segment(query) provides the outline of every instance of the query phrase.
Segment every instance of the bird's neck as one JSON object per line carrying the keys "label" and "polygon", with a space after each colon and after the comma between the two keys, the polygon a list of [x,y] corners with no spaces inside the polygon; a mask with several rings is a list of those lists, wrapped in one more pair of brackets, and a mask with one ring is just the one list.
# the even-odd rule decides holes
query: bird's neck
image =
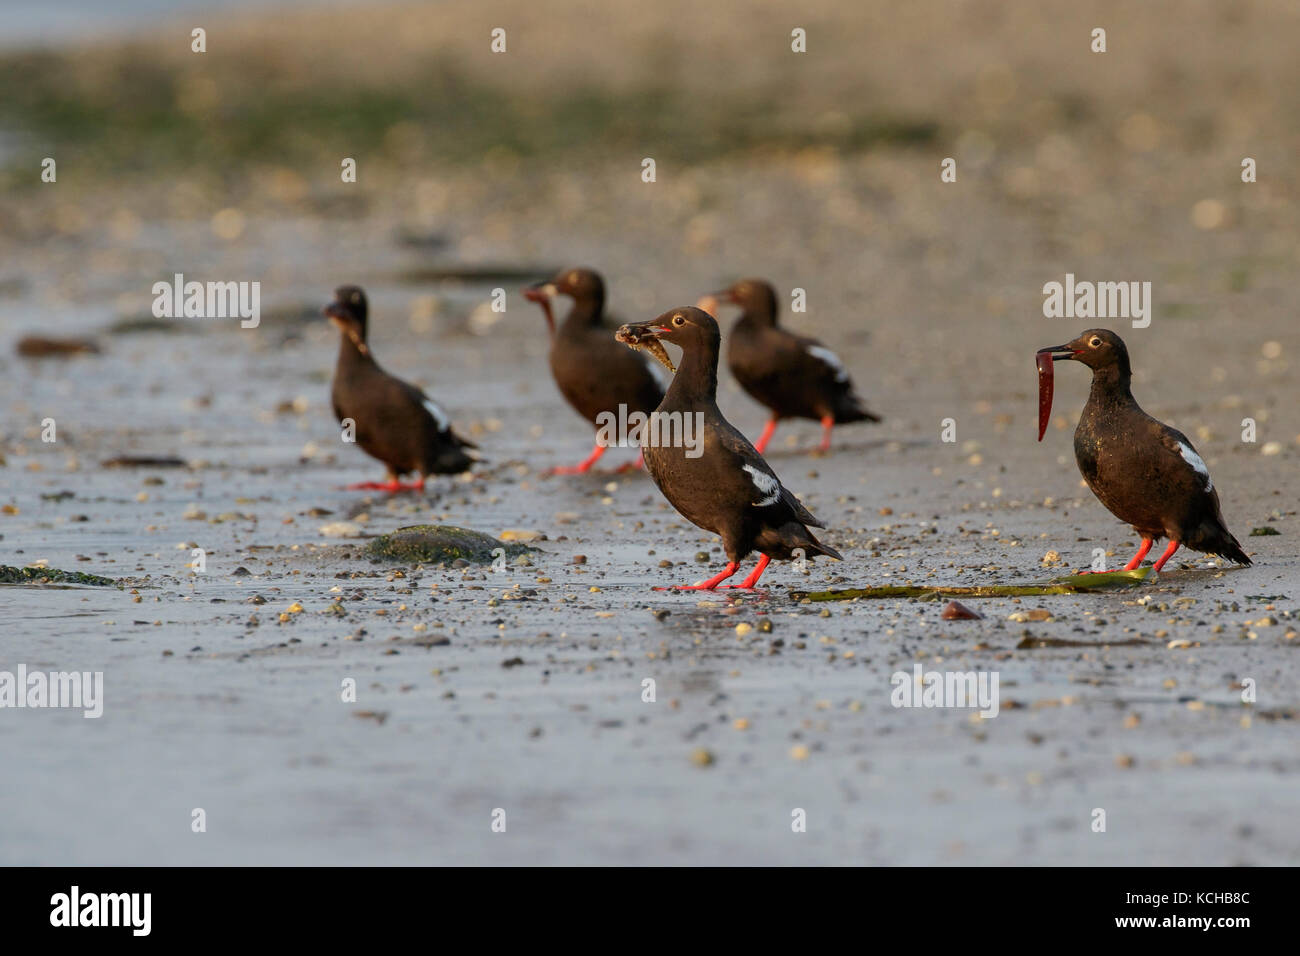
{"label": "bird's neck", "polygon": [[[360,346],[347,334],[342,334],[338,359],[338,369],[345,370],[375,365],[374,360],[363,340]],[[365,348],[364,353],[361,348]]]}
{"label": "bird's neck", "polygon": [[775,328],[777,324],[774,309],[750,307],[743,311],[736,324],[737,328],[751,329],[770,328]]}
{"label": "bird's neck", "polygon": [[604,298],[603,293],[598,293],[575,300],[568,314],[562,324],[562,328],[571,330],[578,329],[584,329],[599,325],[602,319],[604,307]]}
{"label": "bird's neck", "polygon": [[1089,399],[1089,403],[1096,406],[1137,405],[1131,391],[1131,372],[1126,362],[1117,364],[1094,370]]}
{"label": "bird's neck", "polygon": [[670,410],[674,408],[698,407],[707,404],[716,404],[718,349],[718,342],[714,341],[705,348],[684,350],[681,361],[663,402]]}

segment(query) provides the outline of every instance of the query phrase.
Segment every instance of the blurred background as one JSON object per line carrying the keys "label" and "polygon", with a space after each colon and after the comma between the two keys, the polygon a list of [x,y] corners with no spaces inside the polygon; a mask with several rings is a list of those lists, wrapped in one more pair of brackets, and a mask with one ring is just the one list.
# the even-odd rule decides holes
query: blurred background
{"label": "blurred background", "polygon": [[[105,335],[147,330],[152,282],[173,276],[262,281],[262,309],[316,343],[330,338],[316,311],[335,284],[364,283],[396,335],[492,335],[541,360],[536,311],[513,295],[521,282],[576,263],[604,270],[615,310],[629,318],[656,314],[745,274],[809,291],[801,327],[850,352],[870,346],[901,359],[875,371],[879,389],[916,398],[942,368],[953,373],[940,403],[984,409],[994,430],[1009,375],[1032,391],[1023,354],[1078,328],[1042,327],[1042,285],[1072,272],[1081,279],[1152,281],[1160,362],[1201,362],[1171,386],[1221,385],[1231,408],[1275,417],[1275,385],[1294,384],[1292,278],[1300,258],[1293,159],[1300,150],[1299,6],[1289,0],[1047,3],[988,0],[919,0],[911,3],[629,2],[458,0],[399,4],[312,0],[133,0],[112,4],[0,2],[0,334],[16,337],[35,328]],[[1293,453],[1300,423],[1287,401],[1273,422]],[[511,291],[511,322],[485,305],[495,287]],[[1157,371],[1154,351],[1135,361],[1139,384]],[[40,181],[44,157],[57,160],[57,184]],[[958,182],[940,182],[940,163],[955,158]],[[357,182],[341,182],[342,159],[357,160]],[[1243,158],[1257,163],[1258,183],[1241,182]],[[193,28],[205,29],[207,53],[191,52]],[[642,182],[642,159],[656,160],[657,182]],[[1106,29],[1107,52],[1093,53],[1092,30]],[[791,51],[793,29],[806,31],[806,53]],[[491,32],[505,30],[506,53],[492,53]]]}
{"label": "blurred background", "polygon": [[[130,311],[149,300],[139,276],[170,273],[177,257],[222,258],[238,273],[255,272],[291,301],[294,277],[328,282],[380,237],[389,245],[460,260],[595,260],[628,280],[619,297],[657,312],[664,270],[720,277],[755,271],[807,287],[817,279],[837,301],[869,296],[880,317],[994,318],[1041,305],[1041,284],[1067,271],[1156,281],[1165,318],[1233,317],[1280,299],[1282,277],[1297,264],[1292,163],[1297,151],[1300,9],[1289,0],[1053,3],[927,0],[905,4],[837,2],[600,3],[451,0],[403,4],[308,0],[127,0],[112,4],[0,0],[0,243],[2,288],[59,313],[68,305]],[[937,166],[948,155],[958,160],[958,185],[942,188]],[[1258,161],[1260,183],[1246,190],[1238,177],[1243,156]],[[638,179],[643,157],[656,158],[659,182],[651,190]],[[57,189],[39,181],[44,156],[58,159]],[[358,159],[358,183],[340,183],[341,158]],[[1090,31],[1108,29],[1108,53],[1091,53]],[[190,52],[190,29],[207,29],[207,53]],[[490,30],[506,29],[507,53],[490,52]],[[807,53],[790,52],[792,28],[807,30]],[[304,258],[319,263],[325,275],[304,275]]]}

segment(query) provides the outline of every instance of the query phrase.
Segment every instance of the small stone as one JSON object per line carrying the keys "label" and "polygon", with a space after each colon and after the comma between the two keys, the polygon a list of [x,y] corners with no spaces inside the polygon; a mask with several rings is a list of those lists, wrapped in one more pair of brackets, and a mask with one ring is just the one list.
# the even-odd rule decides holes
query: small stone
{"label": "small stone", "polygon": [[354,522],[343,521],[324,524],[318,529],[321,536],[332,538],[350,538],[359,537],[363,532],[362,526]]}
{"label": "small stone", "polygon": [[1051,612],[1045,609],[1033,609],[1028,611],[1019,611],[1009,615],[1008,620],[1019,623],[1032,622],[1043,622],[1052,620],[1052,616]]}
{"label": "small stone", "polygon": [[954,600],[949,602],[943,609],[941,613],[942,619],[949,620],[967,620],[982,619],[982,615]]}

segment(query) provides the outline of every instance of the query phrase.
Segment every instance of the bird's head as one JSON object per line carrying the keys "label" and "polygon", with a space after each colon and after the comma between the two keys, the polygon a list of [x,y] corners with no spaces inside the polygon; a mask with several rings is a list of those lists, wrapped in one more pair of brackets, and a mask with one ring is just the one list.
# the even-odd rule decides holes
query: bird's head
{"label": "bird's head", "polygon": [[1128,367],[1128,354],[1125,344],[1117,334],[1110,330],[1097,328],[1087,330],[1073,340],[1063,345],[1041,349],[1038,354],[1050,354],[1053,361],[1069,360],[1081,362],[1096,371],[1115,366]]}
{"label": "bird's head", "polygon": [[711,348],[716,352],[720,336],[717,322],[706,312],[691,305],[668,310],[656,319],[647,322],[622,325],[616,332],[617,340],[631,347],[650,351],[659,361],[671,370],[675,369],[661,343],[666,342],[676,345],[686,354]]}
{"label": "bird's head", "polygon": [[590,303],[603,304],[604,294],[604,283],[602,277],[595,270],[584,268],[569,268],[559,272],[553,278],[539,282],[525,288],[522,293],[526,299],[541,306],[550,329],[554,332],[555,324],[550,301],[557,295],[567,295],[579,303]]}
{"label": "bird's head", "polygon": [[323,314],[350,339],[362,354],[366,354],[368,350],[366,345],[368,306],[364,291],[358,286],[343,286],[336,289],[334,300],[323,309]]}
{"label": "bird's head", "polygon": [[761,279],[749,278],[740,280],[722,290],[711,293],[704,297],[705,302],[711,301],[739,306],[747,315],[774,320],[776,312],[776,293],[771,284]]}

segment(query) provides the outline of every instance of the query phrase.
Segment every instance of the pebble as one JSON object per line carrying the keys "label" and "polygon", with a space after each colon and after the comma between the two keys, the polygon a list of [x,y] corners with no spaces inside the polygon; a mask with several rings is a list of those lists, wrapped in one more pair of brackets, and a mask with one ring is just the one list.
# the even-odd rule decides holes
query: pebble
{"label": "pebble", "polygon": [[941,618],[947,620],[967,620],[982,619],[983,615],[954,600],[947,603],[941,613]]}
{"label": "pebble", "polygon": [[706,767],[715,763],[715,757],[713,753],[705,748],[697,748],[691,752],[690,758],[691,763],[699,767]]}

